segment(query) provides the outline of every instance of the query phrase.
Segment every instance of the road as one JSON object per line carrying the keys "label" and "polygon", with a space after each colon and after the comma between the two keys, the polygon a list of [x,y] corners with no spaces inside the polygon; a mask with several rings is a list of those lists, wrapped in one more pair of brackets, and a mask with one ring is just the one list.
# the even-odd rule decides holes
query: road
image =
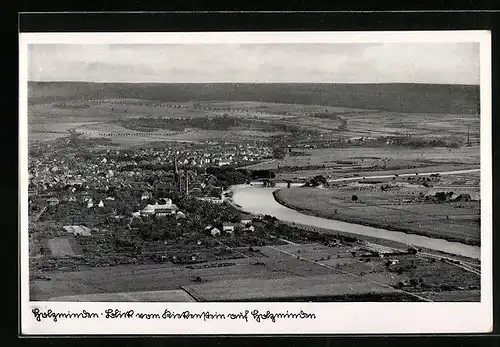
{"label": "road", "polygon": [[33,221],[33,222],[37,222],[41,216],[45,211],[47,208],[47,206],[44,206],[40,212],[36,215]]}

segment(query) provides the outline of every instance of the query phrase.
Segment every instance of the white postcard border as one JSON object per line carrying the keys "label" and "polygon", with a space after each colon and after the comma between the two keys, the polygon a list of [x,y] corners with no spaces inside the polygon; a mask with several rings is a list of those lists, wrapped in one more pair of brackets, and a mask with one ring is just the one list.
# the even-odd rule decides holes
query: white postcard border
{"label": "white postcard border", "polygon": [[[114,335],[135,334],[289,334],[308,333],[312,334],[433,333],[470,333],[491,331],[493,310],[492,293],[492,189],[491,114],[491,52],[490,31],[418,31],[392,32],[267,32],[197,33],[20,33],[19,108],[19,119],[20,133],[19,139],[20,211],[21,287],[21,334],[54,335],[76,335],[97,334]],[[27,45],[37,43],[105,44],[174,43],[190,44],[211,43],[293,43],[403,42],[480,42],[481,177],[481,302],[477,303],[200,303],[132,303],[29,302],[28,216],[27,201],[28,178],[27,104],[28,54]],[[38,322],[32,310],[37,308],[42,312],[50,309],[54,312],[103,312],[107,309],[133,310],[146,313],[170,311],[177,312],[188,310],[194,313],[206,311],[229,314],[250,311],[248,322],[242,319],[170,319],[150,320],[134,318],[105,319],[104,314],[95,319],[42,319]],[[317,319],[281,319],[256,321],[250,313],[254,310],[276,313],[297,313],[301,311],[315,315]]]}

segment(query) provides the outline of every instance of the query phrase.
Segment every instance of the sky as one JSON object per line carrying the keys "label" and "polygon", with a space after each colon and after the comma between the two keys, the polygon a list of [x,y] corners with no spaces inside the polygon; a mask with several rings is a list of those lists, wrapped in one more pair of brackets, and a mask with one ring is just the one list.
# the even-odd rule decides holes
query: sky
{"label": "sky", "polygon": [[221,83],[225,82],[244,83],[425,83],[452,84],[479,84],[479,43],[387,43],[383,44],[353,43],[253,44],[100,44],[33,44],[29,45],[28,70],[29,81],[55,81],[187,83]]}

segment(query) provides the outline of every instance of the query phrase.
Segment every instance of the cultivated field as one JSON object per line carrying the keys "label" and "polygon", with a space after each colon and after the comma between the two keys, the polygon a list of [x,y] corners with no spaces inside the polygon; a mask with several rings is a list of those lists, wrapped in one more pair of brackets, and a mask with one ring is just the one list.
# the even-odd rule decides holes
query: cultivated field
{"label": "cultivated field", "polygon": [[[190,85],[186,84],[155,84],[43,83],[29,83],[29,119],[30,140],[45,140],[41,134],[47,134],[46,138],[54,138],[70,129],[80,129],[89,136],[110,136],[113,142],[119,145],[128,146],[149,142],[152,135],[166,141],[203,141],[221,139],[229,141],[254,140],[265,140],[272,134],[256,128],[241,129],[225,134],[218,132],[208,132],[204,129],[188,129],[180,133],[163,133],[135,126],[126,130],[115,123],[146,117],[153,117],[161,119],[198,119],[207,117],[214,118],[225,116],[296,128],[313,132],[317,135],[295,136],[292,141],[303,144],[361,137],[374,138],[389,136],[412,136],[416,139],[434,138],[457,139],[463,143],[469,128],[471,141],[476,143],[479,137],[478,90],[473,86],[401,85],[344,85],[270,84],[261,85],[227,84]],[[286,133],[274,130],[272,136],[284,135]],[[152,132],[148,134],[130,135],[139,131]]]}
{"label": "cultivated field", "polygon": [[155,291],[137,292],[115,293],[93,294],[66,296],[51,298],[51,301],[78,302],[193,302],[195,301],[185,290],[168,290],[164,291]]}
{"label": "cultivated field", "polygon": [[397,294],[392,288],[381,287],[372,283],[357,279],[344,275],[332,275],[328,276],[289,277],[269,280],[263,279],[248,279],[218,282],[209,283],[201,285],[187,286],[183,288],[200,301],[308,301],[328,298],[324,301],[345,301],[346,296],[352,296],[357,301],[363,301],[362,298],[367,297],[371,299],[378,296],[380,297]]}
{"label": "cultivated field", "polygon": [[[390,248],[371,245],[364,242],[357,242],[352,245],[338,244],[329,246],[313,243],[259,247],[248,257],[229,260],[223,267],[221,262],[212,262],[187,266],[176,265],[169,263],[159,265],[121,266],[110,268],[98,268],[76,272],[56,271],[47,273],[51,280],[36,280],[31,282],[30,294],[32,300],[81,301],[194,301],[287,301],[396,301],[401,300],[420,301],[419,297],[426,298],[436,291],[445,290],[455,290],[450,296],[457,300],[479,301],[479,276],[450,263],[421,256],[401,253]],[[385,257],[374,256],[375,249]]]}
{"label": "cultivated field", "polygon": [[[356,182],[324,189],[302,187],[282,189],[276,192],[275,196],[278,202],[307,214],[377,227],[385,229],[401,231],[478,245],[480,241],[480,201],[468,201],[436,203],[425,200],[422,196],[435,194],[440,189],[432,188],[427,188],[420,185],[409,185],[401,180],[387,180],[375,184],[360,184]],[[442,188],[460,194],[469,194],[473,196],[478,196],[478,185],[468,187],[462,186],[458,188],[442,184]],[[385,184],[391,184],[388,190],[383,191],[379,188]],[[357,201],[352,200],[353,195],[357,196]]]}

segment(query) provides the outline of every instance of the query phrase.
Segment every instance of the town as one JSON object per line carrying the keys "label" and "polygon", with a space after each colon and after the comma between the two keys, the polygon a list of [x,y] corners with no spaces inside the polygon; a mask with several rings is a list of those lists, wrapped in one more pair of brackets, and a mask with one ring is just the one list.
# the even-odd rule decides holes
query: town
{"label": "town", "polygon": [[[235,165],[260,161],[270,157],[271,149],[264,147],[256,148],[250,145],[237,145],[211,144],[204,149],[181,146],[167,149],[147,148],[139,150],[99,150],[92,146],[92,140],[84,138],[80,135],[73,133],[50,144],[40,143],[30,147],[29,168],[29,199],[31,252],[39,270],[58,268],[69,259],[57,257],[61,255],[78,255],[75,249],[92,258],[74,256],[70,266],[76,269],[91,262],[110,263],[114,253],[116,264],[131,262],[144,263],[166,260],[188,263],[235,256],[222,242],[212,249],[201,244],[214,241],[204,236],[229,236],[235,233],[248,234],[241,242],[243,246],[274,241],[264,230],[265,223],[237,210],[225,201],[232,193],[224,190],[233,184],[244,183],[256,177],[247,176],[234,169]],[[165,252],[169,247],[167,243],[178,247],[179,238],[186,238],[188,243],[194,240],[194,248],[202,248],[211,254],[200,255],[187,249]],[[40,261],[40,256],[52,253],[55,257],[53,262]],[[43,241],[47,236],[47,232],[54,237],[48,243],[58,243],[58,247],[48,245]],[[104,253],[102,247],[108,247]]]}

